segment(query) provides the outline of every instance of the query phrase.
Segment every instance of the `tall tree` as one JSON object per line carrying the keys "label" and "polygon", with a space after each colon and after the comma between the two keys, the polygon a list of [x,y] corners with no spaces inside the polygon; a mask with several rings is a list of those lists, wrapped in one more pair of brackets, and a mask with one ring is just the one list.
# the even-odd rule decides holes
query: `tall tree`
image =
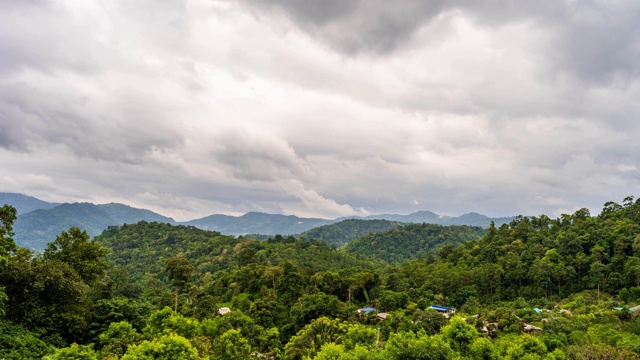
{"label": "tall tree", "polygon": [[90,238],[86,231],[83,231],[76,227],[70,227],[68,231],[62,233],[56,237],[56,240],[48,244],[43,255],[46,261],[57,260],[68,264],[78,273],[85,283],[91,285],[102,276],[108,267],[108,263],[105,259],[107,254],[107,250]]}
{"label": "tall tree", "polygon": [[2,207],[0,207],[0,263],[6,262],[8,254],[16,250],[16,246],[12,238],[13,234],[13,224],[17,217],[17,212],[15,208],[6,204]]}
{"label": "tall tree", "polygon": [[171,258],[166,261],[164,272],[168,274],[169,279],[170,279],[175,290],[175,294],[174,309],[177,313],[178,295],[180,290],[188,281],[194,269],[187,259],[183,258]]}

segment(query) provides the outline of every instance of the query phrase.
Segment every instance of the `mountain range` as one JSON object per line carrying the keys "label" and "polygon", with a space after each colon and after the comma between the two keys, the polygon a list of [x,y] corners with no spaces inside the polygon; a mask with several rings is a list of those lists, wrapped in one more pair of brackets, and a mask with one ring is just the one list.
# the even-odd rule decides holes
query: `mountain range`
{"label": "mountain range", "polygon": [[18,218],[14,225],[14,239],[19,246],[30,248],[37,251],[44,249],[48,242],[55,240],[56,236],[71,226],[75,226],[85,231],[92,236],[98,235],[110,225],[134,224],[140,221],[159,222],[192,226],[203,229],[216,231],[228,235],[262,234],[271,235],[281,234],[283,235],[298,234],[323,225],[331,225],[349,219],[374,220],[385,220],[406,223],[426,223],[442,225],[467,225],[487,227],[493,220],[497,226],[512,221],[514,217],[491,218],[477,213],[470,213],[456,217],[444,216],[428,211],[421,211],[407,215],[389,214],[374,215],[365,217],[348,217],[336,219],[304,218],[291,215],[270,214],[257,212],[250,212],[241,216],[233,216],[217,214],[184,222],[177,222],[173,219],[145,209],[134,208],[127,205],[115,203],[97,205],[90,203],[49,203],[30,196],[13,193],[0,192],[0,204],[10,204],[18,209]]}

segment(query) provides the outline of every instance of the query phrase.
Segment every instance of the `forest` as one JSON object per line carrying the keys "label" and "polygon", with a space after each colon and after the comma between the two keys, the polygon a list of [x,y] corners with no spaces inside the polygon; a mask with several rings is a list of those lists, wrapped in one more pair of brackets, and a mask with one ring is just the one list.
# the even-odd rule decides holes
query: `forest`
{"label": "forest", "polygon": [[345,230],[322,229],[316,240],[311,232],[301,236],[273,236],[265,240],[230,236],[189,226],[143,221],[132,225],[112,226],[94,238],[75,226],[58,234],[40,254],[17,246],[12,238],[16,211],[10,204],[0,208],[0,359],[444,359],[640,359],[640,201],[628,196],[621,203],[609,202],[593,217],[586,208],[553,219],[547,216],[520,217],[498,227],[447,226],[427,224],[394,224],[368,225],[380,232],[359,234],[354,222],[344,226],[361,237],[344,244]]}

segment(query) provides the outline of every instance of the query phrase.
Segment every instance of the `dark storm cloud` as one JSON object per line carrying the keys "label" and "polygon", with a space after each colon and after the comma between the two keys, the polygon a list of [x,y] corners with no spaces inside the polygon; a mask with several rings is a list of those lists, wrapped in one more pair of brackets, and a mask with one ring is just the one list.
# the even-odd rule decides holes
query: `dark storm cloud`
{"label": "dark storm cloud", "polygon": [[384,53],[392,51],[409,37],[415,30],[441,12],[445,7],[446,1],[442,0],[433,1],[409,2],[398,2],[391,5],[385,0],[335,0],[324,2],[309,0],[302,1],[290,0],[273,0],[269,1],[251,0],[242,0],[255,6],[283,12],[290,17],[302,28],[325,41],[338,50],[353,55],[362,52]]}
{"label": "dark storm cloud", "polygon": [[[293,20],[298,26],[338,51],[351,55],[370,53],[382,55],[392,52],[411,40],[412,36],[421,28],[443,14],[458,11],[467,15],[483,26],[500,26],[519,21],[534,21],[539,30],[552,32],[554,41],[539,50],[545,52],[551,69],[555,74],[567,72],[585,81],[599,83],[617,80],[623,83],[640,72],[640,64],[637,60],[640,55],[640,3],[633,1],[607,2],[583,1],[548,1],[522,2],[493,0],[475,1],[466,0],[450,1],[402,1],[390,3],[383,0],[354,0],[321,2],[310,0],[306,1],[284,0],[243,0],[258,8],[273,10],[284,14]],[[443,41],[449,34],[442,33],[433,40]]]}

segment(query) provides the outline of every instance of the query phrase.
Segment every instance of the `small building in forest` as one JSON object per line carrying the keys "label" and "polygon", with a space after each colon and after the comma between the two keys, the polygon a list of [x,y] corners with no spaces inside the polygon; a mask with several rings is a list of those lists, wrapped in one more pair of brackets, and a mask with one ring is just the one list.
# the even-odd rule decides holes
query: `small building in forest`
{"label": "small building in forest", "polygon": [[218,313],[221,315],[224,315],[230,312],[231,312],[230,308],[226,307],[222,307],[218,309]]}
{"label": "small building in forest", "polygon": [[437,305],[430,305],[429,308],[437,311],[443,313],[448,313],[450,314],[455,313],[455,310],[456,309],[443,306]]}
{"label": "small building in forest", "polygon": [[359,314],[360,313],[368,314],[372,312],[377,312],[377,309],[376,309],[372,307],[365,307],[367,308],[362,308],[357,310]]}

